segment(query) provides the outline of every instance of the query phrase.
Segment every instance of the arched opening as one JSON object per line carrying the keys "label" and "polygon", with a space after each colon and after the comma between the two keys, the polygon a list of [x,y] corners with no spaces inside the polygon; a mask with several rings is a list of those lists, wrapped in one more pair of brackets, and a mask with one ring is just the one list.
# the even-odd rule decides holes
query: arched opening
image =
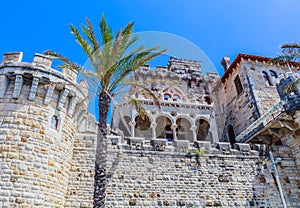
{"label": "arched opening", "polygon": [[176,122],[177,127],[176,131],[177,135],[177,139],[180,140],[190,140],[188,141],[193,142],[193,135],[191,129],[190,131],[191,125],[191,123],[185,118],[178,118]]}
{"label": "arched opening", "polygon": [[268,74],[264,71],[262,73],[264,81],[267,86],[271,86],[271,82],[270,82]]}
{"label": "arched opening", "polygon": [[136,124],[135,127],[135,136],[137,137],[150,138],[152,137],[151,126],[150,128],[151,122],[148,116],[144,119],[143,120],[141,116],[137,116],[135,119]]}
{"label": "arched opening", "polygon": [[199,119],[196,121],[197,133],[197,141],[211,141],[211,138],[209,132],[210,128],[210,124],[205,120],[203,119]]}
{"label": "arched opening", "polygon": [[173,132],[172,127],[171,129],[172,124],[171,120],[167,117],[163,116],[161,116],[157,118],[156,121],[157,124],[156,131],[157,138],[161,138],[166,139],[170,142],[172,142],[174,138]]}
{"label": "arched opening", "polygon": [[272,80],[272,84],[275,85],[276,84],[276,80],[278,76],[277,76],[276,72],[275,72],[272,70],[270,70],[270,75]]}
{"label": "arched opening", "polygon": [[131,135],[130,129],[130,125],[129,124],[131,120],[129,116],[125,116],[121,119],[120,120],[118,125],[118,129],[119,129],[123,132],[124,136],[130,137]]}
{"label": "arched opening", "polygon": [[173,101],[175,101],[175,102],[181,98],[177,95],[174,95],[173,97]]}
{"label": "arched opening", "polygon": [[164,100],[167,101],[171,98],[171,95],[166,93],[164,95]]}
{"label": "arched opening", "polygon": [[232,145],[235,143],[236,143],[234,129],[232,125],[229,125],[228,128],[228,135],[231,146]]}

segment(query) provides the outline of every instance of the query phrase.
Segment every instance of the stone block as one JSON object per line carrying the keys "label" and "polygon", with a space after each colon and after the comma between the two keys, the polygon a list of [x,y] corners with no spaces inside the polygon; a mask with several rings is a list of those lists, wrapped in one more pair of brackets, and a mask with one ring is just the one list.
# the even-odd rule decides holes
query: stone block
{"label": "stone block", "polygon": [[242,155],[250,155],[250,149],[251,151],[250,146],[249,144],[241,143],[235,143],[234,145],[234,149],[239,150]]}
{"label": "stone block", "polygon": [[165,151],[165,149],[167,145],[167,140],[165,139],[152,139],[150,142],[151,146],[155,148],[153,149],[156,151]]}
{"label": "stone block", "polygon": [[177,140],[173,142],[173,143],[175,147],[175,151],[178,152],[185,153],[189,150],[190,144],[191,143],[187,140]]}
{"label": "stone block", "polygon": [[108,142],[114,145],[116,145],[120,143],[121,143],[121,136],[109,135],[107,137]]}
{"label": "stone block", "polygon": [[217,143],[216,148],[218,149],[224,154],[230,154],[231,148],[231,144],[226,142],[217,142],[216,145]]}
{"label": "stone block", "polygon": [[38,65],[43,67],[50,68],[52,64],[52,58],[49,56],[37,53],[35,53],[34,56],[33,63],[37,64]]}
{"label": "stone block", "polygon": [[10,53],[5,53],[2,60],[2,63],[7,63],[20,62],[22,61],[23,53],[24,52],[8,52]]}
{"label": "stone block", "polygon": [[198,149],[200,149],[204,148],[206,150],[204,151],[209,151],[211,147],[211,143],[208,141],[195,141],[194,143],[194,147]]}

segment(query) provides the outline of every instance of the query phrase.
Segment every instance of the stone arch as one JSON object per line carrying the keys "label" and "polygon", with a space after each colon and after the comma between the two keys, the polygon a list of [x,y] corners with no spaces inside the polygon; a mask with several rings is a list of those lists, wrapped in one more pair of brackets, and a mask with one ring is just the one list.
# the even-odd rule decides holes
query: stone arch
{"label": "stone arch", "polygon": [[158,120],[156,119],[162,116],[167,117],[169,120],[170,118],[170,120],[172,124],[172,125],[176,123],[175,122],[174,118],[170,115],[166,113],[161,113],[157,115],[155,119],[152,119],[156,121]]}
{"label": "stone arch", "polygon": [[142,117],[138,115],[135,119],[135,136],[137,137],[150,138],[152,137],[151,126],[151,120],[147,115],[143,120]]}
{"label": "stone arch", "polygon": [[121,118],[118,125],[118,129],[119,129],[125,134],[123,135],[129,137],[131,136],[130,127],[129,122],[130,124],[131,118],[128,116],[123,116],[122,119]]}
{"label": "stone arch", "polygon": [[188,120],[192,127],[194,123],[194,120],[189,116],[191,115],[178,115],[176,118],[176,122],[179,118],[183,118],[187,120]]}
{"label": "stone arch", "polygon": [[197,129],[196,131],[197,137],[197,141],[211,141],[210,128],[210,124],[206,119],[200,118],[196,120],[196,125]]}
{"label": "stone arch", "polygon": [[172,126],[172,120],[168,117],[164,115],[161,115],[157,117],[156,122],[157,126],[156,127],[156,134],[157,138],[162,138],[166,139],[170,142],[172,142],[174,138]]}
{"label": "stone arch", "polygon": [[192,125],[192,121],[191,123],[190,120],[184,117],[178,117],[176,121],[177,129],[176,128],[177,139],[180,140],[190,140],[188,141],[193,142],[193,134],[191,129]]}
{"label": "stone arch", "polygon": [[[176,101],[183,98],[185,94],[182,90],[176,87],[170,86],[172,87],[168,87],[163,90],[163,94],[166,95],[170,95],[170,99],[174,101]],[[174,97],[175,96],[177,97]]]}

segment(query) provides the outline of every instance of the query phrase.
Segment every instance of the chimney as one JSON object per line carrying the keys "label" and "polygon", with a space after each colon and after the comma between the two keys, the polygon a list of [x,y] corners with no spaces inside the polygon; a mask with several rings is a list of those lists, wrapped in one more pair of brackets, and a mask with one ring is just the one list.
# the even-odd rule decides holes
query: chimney
{"label": "chimney", "polygon": [[220,62],[224,69],[224,72],[229,68],[230,64],[230,58],[228,57],[223,57],[221,61],[222,62]]}

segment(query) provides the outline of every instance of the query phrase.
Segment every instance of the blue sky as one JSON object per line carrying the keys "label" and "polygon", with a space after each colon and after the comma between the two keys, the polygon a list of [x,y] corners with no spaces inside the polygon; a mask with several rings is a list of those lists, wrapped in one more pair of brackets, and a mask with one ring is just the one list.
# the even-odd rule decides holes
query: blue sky
{"label": "blue sky", "polygon": [[79,63],[84,64],[86,58],[79,45],[75,43],[74,38],[70,32],[69,27],[71,23],[77,26],[85,22],[85,18],[89,17],[96,28],[103,11],[107,20],[115,32],[130,21],[135,21],[135,32],[152,31],[158,31],[170,33],[180,36],[192,42],[202,49],[211,60],[222,76],[223,70],[219,63],[223,56],[229,56],[232,61],[239,52],[265,56],[275,56],[279,51],[278,45],[287,42],[299,42],[300,30],[298,23],[300,19],[300,0],[294,0],[211,0],[207,1],[199,0],[153,0],[149,1],[141,0],[89,0],[85,1],[57,0],[48,1],[32,0],[12,0],[1,2],[1,8],[0,17],[1,21],[0,46],[0,54],[10,51],[24,51],[24,61],[31,61],[35,52],[42,52],[48,48],[64,54]]}

